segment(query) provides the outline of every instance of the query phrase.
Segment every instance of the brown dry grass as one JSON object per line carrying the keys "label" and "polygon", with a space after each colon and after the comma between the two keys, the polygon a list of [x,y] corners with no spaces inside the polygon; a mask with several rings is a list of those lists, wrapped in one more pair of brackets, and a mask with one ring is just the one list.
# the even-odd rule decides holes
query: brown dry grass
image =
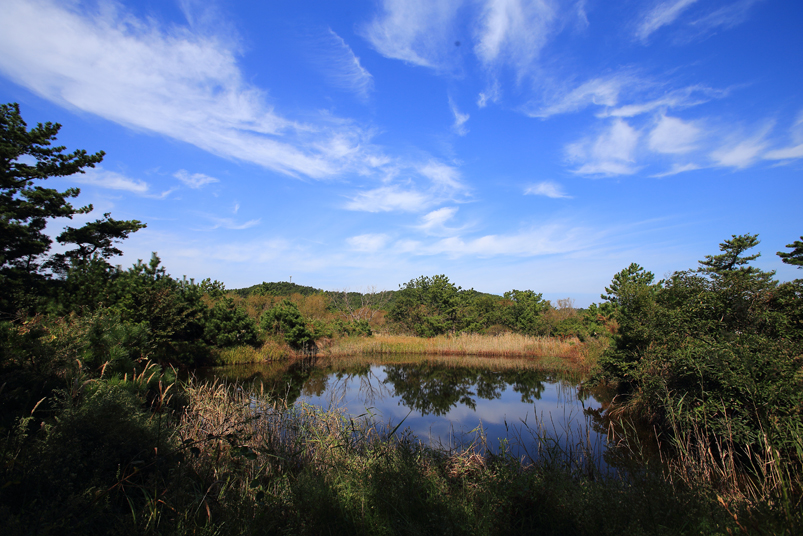
{"label": "brown dry grass", "polygon": [[575,338],[564,339],[545,337],[534,337],[511,333],[503,333],[498,335],[460,334],[455,336],[446,335],[430,338],[400,335],[387,335],[377,334],[372,337],[354,337],[337,340],[322,350],[323,355],[337,357],[357,355],[383,356],[406,354],[421,354],[431,356],[460,356],[542,358],[569,363],[573,369],[589,370],[595,366],[597,357],[607,345],[607,341],[593,341],[584,343]]}

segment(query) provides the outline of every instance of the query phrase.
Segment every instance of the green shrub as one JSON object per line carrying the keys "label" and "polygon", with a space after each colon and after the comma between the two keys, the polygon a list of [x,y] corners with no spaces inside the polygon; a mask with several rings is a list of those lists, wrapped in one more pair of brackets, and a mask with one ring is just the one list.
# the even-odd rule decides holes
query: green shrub
{"label": "green shrub", "polygon": [[772,445],[789,453],[796,442],[790,433],[803,417],[803,334],[800,322],[803,284],[800,280],[779,285],[772,278],[774,272],[764,272],[746,265],[757,256],[744,257],[742,253],[759,242],[754,235],[744,235],[725,242],[719,247],[724,254],[706,257],[697,271],[676,272],[667,280],[656,284],[641,270],[617,273],[615,292],[611,293],[617,308],[616,316],[620,326],[613,345],[600,361],[605,376],[620,383],[643,408],[685,433],[698,428],[742,446],[756,445],[764,434],[769,434]]}
{"label": "green shrub", "polygon": [[223,297],[215,305],[204,314],[203,324],[204,332],[204,340],[215,347],[224,348],[244,344],[254,346],[258,344],[258,338],[256,324],[252,318],[241,308],[235,306],[232,297]]}
{"label": "green shrub", "polygon": [[286,342],[295,348],[302,348],[314,342],[314,335],[307,327],[304,319],[295,303],[288,300],[284,300],[264,313],[260,319],[260,327],[265,333],[283,336]]}

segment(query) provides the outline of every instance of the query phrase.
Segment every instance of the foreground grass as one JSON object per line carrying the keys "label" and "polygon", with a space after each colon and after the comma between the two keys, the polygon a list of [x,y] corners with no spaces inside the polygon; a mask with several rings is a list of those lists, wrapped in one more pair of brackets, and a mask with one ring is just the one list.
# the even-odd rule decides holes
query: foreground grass
{"label": "foreground grass", "polygon": [[[143,392],[142,376],[138,385],[133,381],[88,384],[61,401],[62,408],[41,426],[36,412],[21,421],[2,443],[4,485],[0,491],[0,522],[5,534],[621,534],[670,534],[793,533],[794,528],[768,504],[755,506],[717,496],[713,487],[669,482],[660,471],[638,466],[614,476],[566,459],[564,453],[546,448],[538,460],[519,460],[503,452],[494,455],[479,443],[460,451],[435,450],[398,430],[389,431],[370,422],[304,405],[289,407],[264,399],[256,390],[216,383],[187,383],[168,404],[165,387],[155,391],[159,378],[150,377],[151,395]],[[136,406],[150,397],[153,409],[144,412]]]}

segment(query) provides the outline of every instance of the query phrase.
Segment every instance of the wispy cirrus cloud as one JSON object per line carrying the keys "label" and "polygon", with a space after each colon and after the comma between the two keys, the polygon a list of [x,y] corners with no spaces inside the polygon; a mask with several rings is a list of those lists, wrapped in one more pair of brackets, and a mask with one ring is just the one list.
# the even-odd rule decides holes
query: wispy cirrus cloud
{"label": "wispy cirrus cloud", "polygon": [[636,24],[635,37],[643,43],[647,43],[652,34],[664,27],[674,25],[678,27],[674,35],[676,41],[685,42],[707,34],[719,28],[730,28],[742,23],[747,19],[750,8],[762,0],[744,0],[727,3],[720,7],[711,9],[712,2],[705,2],[697,5],[697,0],[663,0],[655,4],[640,17]]}
{"label": "wispy cirrus cloud", "polygon": [[633,74],[626,72],[622,72],[611,75],[593,78],[572,89],[565,87],[552,87],[541,102],[533,101],[522,107],[522,111],[531,117],[540,118],[546,118],[556,115],[577,112],[591,106],[614,107],[619,103],[620,95],[625,87],[632,87],[637,84],[643,85]]}
{"label": "wispy cirrus cloud", "polygon": [[431,206],[434,202],[429,194],[410,187],[403,187],[399,185],[389,185],[362,191],[351,197],[343,207],[348,210],[368,212],[390,212],[394,211],[411,212],[416,212]]}
{"label": "wispy cirrus cloud", "polygon": [[740,169],[746,168],[757,162],[765,152],[769,145],[767,136],[772,126],[767,125],[756,134],[748,137],[732,136],[722,146],[711,153],[710,157],[715,165],[719,167],[730,167]]}
{"label": "wispy cirrus cloud", "polygon": [[390,238],[387,234],[379,233],[370,233],[347,238],[346,242],[352,250],[362,252],[374,252],[380,250],[389,242]]}
{"label": "wispy cirrus cloud", "polygon": [[257,225],[261,222],[261,218],[254,219],[244,222],[239,222],[232,218],[222,217],[207,214],[203,216],[214,224],[213,225],[210,230],[220,229],[235,230],[243,230],[251,228]]}
{"label": "wispy cirrus cloud", "polygon": [[529,72],[549,38],[558,15],[554,3],[546,0],[486,0],[483,4],[478,20],[477,42],[474,48],[475,53],[485,68],[496,68],[501,65],[510,65],[520,77]]}
{"label": "wispy cirrus cloud", "polygon": [[731,28],[745,21],[748,17],[748,13],[751,7],[763,0],[743,0],[731,3],[713,11],[703,15],[689,22],[688,29],[694,36],[704,35],[718,28]]}
{"label": "wispy cirrus cloud", "polygon": [[786,146],[767,151],[762,157],[769,160],[790,160],[803,158],[803,112],[800,112],[794,124],[789,128],[789,137],[792,145],[785,144]]}
{"label": "wispy cirrus cloud", "polygon": [[538,195],[558,199],[563,198],[570,199],[571,197],[563,191],[561,185],[551,181],[544,181],[527,187],[524,192],[525,195]]}
{"label": "wispy cirrus cloud", "polygon": [[464,136],[468,133],[468,129],[464,124],[470,119],[470,115],[466,113],[461,113],[451,97],[449,97],[449,103],[450,109],[454,117],[454,122],[452,127],[455,132],[460,136]]}
{"label": "wispy cirrus cloud", "polygon": [[461,191],[466,188],[461,181],[461,175],[458,169],[433,159],[418,167],[417,171],[422,175],[432,181],[433,187],[450,191]]}
{"label": "wispy cirrus cloud", "polygon": [[678,118],[663,115],[659,117],[656,125],[650,133],[648,137],[648,143],[650,148],[658,153],[681,154],[691,152],[697,148],[697,144],[702,134],[702,130],[692,122],[684,121]]}
{"label": "wispy cirrus cloud", "polygon": [[219,182],[219,180],[213,177],[200,173],[191,174],[185,170],[181,169],[172,175],[186,186],[193,189],[199,189],[206,185]]}
{"label": "wispy cirrus cloud", "polygon": [[724,98],[730,93],[730,89],[719,89],[700,84],[696,84],[668,90],[665,82],[660,82],[641,75],[635,69],[627,68],[604,76],[592,78],[573,87],[569,85],[555,85],[546,89],[542,97],[532,100],[521,108],[524,113],[532,117],[545,119],[557,115],[581,112],[588,108],[596,108],[595,115],[601,118],[610,117],[633,117],[656,111],[694,107],[716,99]]}
{"label": "wispy cirrus cloud", "polygon": [[636,37],[641,40],[646,42],[650,35],[662,27],[671,24],[688,8],[698,0],[671,0],[660,2],[647,12],[643,16],[636,31]]}
{"label": "wispy cirrus cloud", "polygon": [[446,228],[446,223],[454,217],[459,209],[456,207],[444,207],[431,212],[430,212],[423,216],[421,224],[415,227],[419,230],[429,234],[436,234],[451,233],[455,230]]}
{"label": "wispy cirrus cloud", "polygon": [[81,174],[77,174],[70,176],[70,181],[75,183],[89,185],[105,189],[123,191],[135,194],[141,197],[157,199],[165,199],[178,188],[170,188],[159,193],[152,193],[150,184],[144,181],[128,177],[120,173],[106,170],[99,166],[93,168],[87,169]]}
{"label": "wispy cirrus cloud", "polygon": [[352,92],[364,102],[368,100],[374,87],[374,79],[370,72],[361,65],[360,58],[356,56],[352,49],[341,36],[329,28],[317,41],[314,61],[319,67],[329,84],[342,90]]}
{"label": "wispy cirrus cloud", "polygon": [[382,13],[360,29],[362,35],[378,53],[388,58],[401,60],[414,65],[432,68],[438,70],[448,70],[454,67],[454,60],[449,53],[455,48],[452,43],[456,40],[452,31],[455,15],[462,5],[462,0],[383,0],[382,5]]}
{"label": "wispy cirrus cloud", "polygon": [[108,189],[125,191],[136,194],[143,195],[148,194],[151,186],[145,181],[130,178],[122,174],[115,172],[106,170],[99,166],[94,168],[87,169],[81,174],[76,174],[71,177],[71,180],[80,184],[86,184]]}
{"label": "wispy cirrus cloud", "polygon": [[418,255],[445,255],[455,258],[466,256],[480,257],[509,256],[528,257],[570,252],[580,250],[589,246],[593,241],[601,236],[601,232],[579,227],[573,227],[555,223],[529,228],[516,233],[486,235],[474,238],[455,235],[429,243],[415,240],[402,240],[393,245],[394,249]]}
{"label": "wispy cirrus cloud", "polygon": [[569,145],[566,149],[567,159],[576,165],[574,172],[581,175],[602,176],[625,175],[635,173],[640,168],[636,162],[636,148],[641,134],[633,127],[622,119],[617,118],[595,137],[587,138]]}
{"label": "wispy cirrus cloud", "polygon": [[368,166],[371,151],[365,142],[369,135],[351,123],[322,116],[316,124],[301,123],[282,117],[268,102],[264,91],[246,82],[237,60],[239,52],[236,37],[208,33],[185,27],[162,28],[153,19],[138,19],[113,2],[101,2],[98,9],[81,2],[60,3],[50,0],[7,0],[0,23],[0,68],[10,79],[56,104],[90,113],[131,128],[161,134],[196,146],[213,154],[246,161],[292,176],[302,175],[318,179],[329,177],[358,166]]}

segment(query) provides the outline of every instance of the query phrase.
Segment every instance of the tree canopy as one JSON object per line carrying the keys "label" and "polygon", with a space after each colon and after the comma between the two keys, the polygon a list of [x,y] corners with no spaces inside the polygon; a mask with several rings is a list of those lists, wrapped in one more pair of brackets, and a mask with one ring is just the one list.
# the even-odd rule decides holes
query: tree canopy
{"label": "tree canopy", "polygon": [[69,201],[80,194],[79,188],[69,188],[63,191],[42,186],[40,182],[52,177],[62,177],[84,172],[84,168],[92,168],[103,160],[104,151],[89,155],[84,149],[66,153],[66,147],[53,144],[61,127],[58,123],[40,123],[30,130],[22,118],[18,103],[0,105],[0,312],[9,313],[22,305],[24,297],[40,291],[41,283],[49,277],[49,270],[65,270],[69,260],[85,260],[96,253],[105,258],[121,253],[111,245],[145,226],[138,221],[120,221],[111,219],[108,213],[103,218],[79,228],[68,227],[57,239],[62,244],[76,243],[78,248],[55,258],[46,257],[53,240],[44,232],[49,220],[88,213],[93,209],[92,204],[77,208]]}

